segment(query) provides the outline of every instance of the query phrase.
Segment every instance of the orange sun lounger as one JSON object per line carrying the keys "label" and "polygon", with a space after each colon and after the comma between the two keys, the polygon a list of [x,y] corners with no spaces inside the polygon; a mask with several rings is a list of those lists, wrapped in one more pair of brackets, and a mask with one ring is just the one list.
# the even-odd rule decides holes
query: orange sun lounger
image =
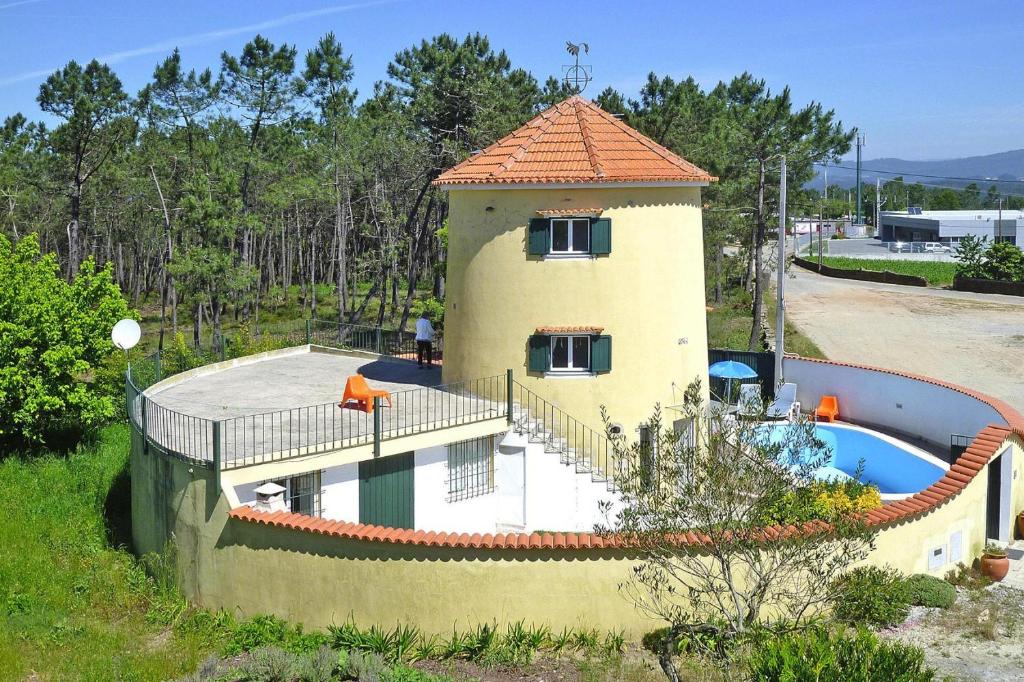
{"label": "orange sun lounger", "polygon": [[351,401],[355,401],[358,408],[366,412],[373,412],[373,397],[380,397],[386,399],[389,407],[391,407],[391,395],[387,390],[371,389],[362,375],[358,374],[350,376],[347,380],[342,399],[338,406],[344,408]]}
{"label": "orange sun lounger", "polygon": [[814,413],[815,421],[832,422],[839,418],[839,411],[838,400],[836,396],[827,395],[822,397],[819,404]]}

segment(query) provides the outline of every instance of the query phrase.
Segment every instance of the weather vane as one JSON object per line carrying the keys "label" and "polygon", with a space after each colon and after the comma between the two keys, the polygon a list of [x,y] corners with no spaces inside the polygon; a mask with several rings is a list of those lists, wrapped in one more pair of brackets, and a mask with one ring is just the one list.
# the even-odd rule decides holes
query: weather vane
{"label": "weather vane", "polygon": [[575,58],[575,64],[571,65],[563,65],[563,82],[567,88],[572,89],[575,95],[581,93],[586,87],[592,79],[592,69],[591,65],[582,65],[579,61],[579,56],[581,49],[585,54],[589,54],[589,45],[584,42],[577,44],[567,41],[566,46],[567,52]]}

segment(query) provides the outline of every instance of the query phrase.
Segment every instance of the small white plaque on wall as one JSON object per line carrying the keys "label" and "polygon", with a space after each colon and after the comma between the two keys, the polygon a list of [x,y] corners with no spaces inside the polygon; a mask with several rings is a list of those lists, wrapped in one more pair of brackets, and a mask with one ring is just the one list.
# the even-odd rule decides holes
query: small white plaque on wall
{"label": "small white plaque on wall", "polygon": [[956,531],[950,535],[949,546],[949,561],[954,564],[961,562],[963,555],[962,549],[963,531]]}

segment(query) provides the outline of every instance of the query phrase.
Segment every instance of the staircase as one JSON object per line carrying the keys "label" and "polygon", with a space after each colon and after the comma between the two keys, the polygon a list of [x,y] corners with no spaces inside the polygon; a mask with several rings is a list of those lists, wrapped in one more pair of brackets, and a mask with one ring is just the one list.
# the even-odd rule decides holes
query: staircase
{"label": "staircase", "polygon": [[514,382],[511,388],[512,398],[511,430],[518,435],[526,436],[529,443],[543,444],[545,452],[559,455],[562,464],[573,466],[578,474],[589,474],[592,481],[605,484],[609,491],[616,491],[614,469],[616,460],[612,444],[605,435],[583,424],[562,410],[537,395],[518,382]]}

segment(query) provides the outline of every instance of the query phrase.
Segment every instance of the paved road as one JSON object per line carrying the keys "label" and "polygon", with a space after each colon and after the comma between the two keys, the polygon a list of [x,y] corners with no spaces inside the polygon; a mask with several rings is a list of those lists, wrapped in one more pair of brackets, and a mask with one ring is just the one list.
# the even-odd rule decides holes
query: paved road
{"label": "paved road", "polygon": [[1020,298],[898,286],[823,277],[794,266],[786,283],[788,315],[798,328],[815,341],[828,358],[909,371],[969,386],[1003,399],[1024,413],[1024,301]]}

